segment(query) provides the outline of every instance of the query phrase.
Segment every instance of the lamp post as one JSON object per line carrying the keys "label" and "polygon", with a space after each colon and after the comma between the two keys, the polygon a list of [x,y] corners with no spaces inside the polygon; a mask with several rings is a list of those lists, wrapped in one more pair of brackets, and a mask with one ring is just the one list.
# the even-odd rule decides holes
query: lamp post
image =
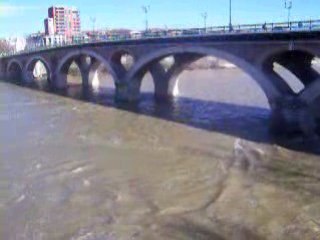
{"label": "lamp post", "polygon": [[292,6],[293,8],[292,0],[285,0],[285,9],[289,10],[288,11],[288,28],[290,25],[291,12]]}
{"label": "lamp post", "polygon": [[229,0],[229,31],[230,33],[233,29],[232,24],[232,0]]}
{"label": "lamp post", "polygon": [[202,17],[204,21],[204,31],[207,32],[207,19],[208,15],[207,12],[205,12],[201,14]]}
{"label": "lamp post", "polygon": [[96,37],[95,34],[95,28],[96,18],[95,17],[91,17],[90,19],[92,23],[92,34],[94,41]]}
{"label": "lamp post", "polygon": [[96,31],[95,30],[96,17],[95,19],[95,17],[91,17],[90,20],[92,23],[92,32]]}
{"label": "lamp post", "polygon": [[149,5],[147,6],[142,6],[142,9],[145,14],[145,31],[147,32],[149,28],[149,24],[148,15],[150,10],[150,6]]}

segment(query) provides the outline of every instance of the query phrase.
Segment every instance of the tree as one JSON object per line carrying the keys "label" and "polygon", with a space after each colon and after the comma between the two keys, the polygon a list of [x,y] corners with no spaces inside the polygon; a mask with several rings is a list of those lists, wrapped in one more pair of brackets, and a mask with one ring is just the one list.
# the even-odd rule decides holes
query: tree
{"label": "tree", "polygon": [[13,47],[11,46],[7,40],[0,40],[0,54],[3,53],[8,53],[12,51],[13,51]]}

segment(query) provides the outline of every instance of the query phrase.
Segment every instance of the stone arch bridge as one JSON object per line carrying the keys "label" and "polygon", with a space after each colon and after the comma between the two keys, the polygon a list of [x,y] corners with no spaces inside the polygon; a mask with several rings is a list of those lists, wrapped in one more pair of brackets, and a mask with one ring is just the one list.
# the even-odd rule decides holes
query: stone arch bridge
{"label": "stone arch bridge", "polygon": [[[282,33],[232,34],[209,36],[196,36],[169,38],[142,39],[112,42],[103,42],[69,46],[20,54],[0,58],[0,78],[9,80],[18,79],[25,84],[34,81],[33,70],[38,60],[43,63],[47,71],[49,84],[52,88],[63,89],[67,87],[67,72],[72,62],[76,62],[81,72],[83,87],[89,87],[89,74],[96,70],[101,63],[113,77],[116,90],[116,99],[126,101],[135,101],[139,98],[141,82],[146,72],[150,72],[153,78],[155,87],[155,97],[160,98],[168,98],[172,96],[173,87],[178,75],[182,72],[185,66],[204,56],[213,56],[227,60],[240,68],[254,79],[266,95],[272,111],[272,124],[275,129],[284,129],[288,131],[301,131],[308,135],[314,133],[315,129],[319,128],[320,120],[320,114],[318,109],[320,101],[320,75],[312,66],[312,61],[320,55],[320,32],[286,32]],[[298,78],[304,87],[299,93],[295,92],[285,80],[274,71],[274,62],[285,68]],[[130,55],[135,61],[129,69],[123,65],[121,60],[123,55]],[[175,61],[169,68],[164,66],[161,60],[171,55]]]}

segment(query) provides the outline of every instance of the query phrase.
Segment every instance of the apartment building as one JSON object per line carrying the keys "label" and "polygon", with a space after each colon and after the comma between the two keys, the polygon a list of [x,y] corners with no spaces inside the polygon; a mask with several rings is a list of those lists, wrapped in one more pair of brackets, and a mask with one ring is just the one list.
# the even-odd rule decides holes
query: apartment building
{"label": "apartment building", "polygon": [[48,18],[46,18],[44,22],[45,24],[45,31],[46,35],[60,35],[65,37],[68,39],[72,39],[73,36],[78,35],[79,35],[81,31],[81,27],[80,14],[76,7],[54,6],[53,6],[48,9]]}

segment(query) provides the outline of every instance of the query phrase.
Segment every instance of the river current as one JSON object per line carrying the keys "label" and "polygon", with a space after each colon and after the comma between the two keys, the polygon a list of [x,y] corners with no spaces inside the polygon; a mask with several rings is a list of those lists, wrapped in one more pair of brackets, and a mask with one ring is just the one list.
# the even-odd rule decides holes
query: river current
{"label": "river current", "polygon": [[185,71],[180,77],[177,97],[170,102],[154,102],[152,95],[152,83],[148,78],[143,82],[141,103],[131,106],[114,103],[112,86],[110,82],[91,93],[84,94],[79,87],[71,87],[64,96],[21,87],[0,81],[0,239],[15,240],[69,239],[74,240],[120,240],[143,239],[147,240],[178,239],[239,240],[262,239],[320,239],[320,158],[314,146],[310,152],[307,145],[314,144],[300,139],[291,140],[304,149],[299,151],[287,146],[276,144],[268,129],[270,110],[265,96],[253,80],[237,69]]}

